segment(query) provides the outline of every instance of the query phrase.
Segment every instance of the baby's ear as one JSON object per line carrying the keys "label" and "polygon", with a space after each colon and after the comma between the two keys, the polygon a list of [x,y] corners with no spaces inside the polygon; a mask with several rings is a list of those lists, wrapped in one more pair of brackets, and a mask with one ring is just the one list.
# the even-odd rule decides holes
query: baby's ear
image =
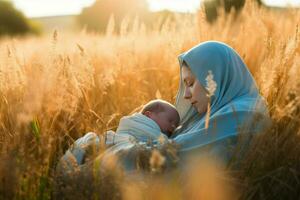
{"label": "baby's ear", "polygon": [[146,111],[145,110],[144,115],[150,118],[151,116],[151,112],[150,111]]}

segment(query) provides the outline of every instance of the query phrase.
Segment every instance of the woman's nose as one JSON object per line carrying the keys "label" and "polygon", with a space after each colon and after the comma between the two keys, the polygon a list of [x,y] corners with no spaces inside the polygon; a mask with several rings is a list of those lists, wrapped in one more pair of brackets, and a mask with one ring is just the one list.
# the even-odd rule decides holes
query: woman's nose
{"label": "woman's nose", "polygon": [[186,99],[190,99],[191,97],[191,93],[189,89],[187,88],[185,88],[184,95],[185,100]]}

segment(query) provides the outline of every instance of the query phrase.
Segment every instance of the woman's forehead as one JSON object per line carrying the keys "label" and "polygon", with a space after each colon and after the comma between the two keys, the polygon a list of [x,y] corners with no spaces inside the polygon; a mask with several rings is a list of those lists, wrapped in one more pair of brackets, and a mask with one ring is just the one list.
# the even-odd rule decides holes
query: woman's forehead
{"label": "woman's forehead", "polygon": [[183,79],[188,78],[195,78],[194,74],[192,72],[188,67],[184,66],[182,68],[182,75]]}

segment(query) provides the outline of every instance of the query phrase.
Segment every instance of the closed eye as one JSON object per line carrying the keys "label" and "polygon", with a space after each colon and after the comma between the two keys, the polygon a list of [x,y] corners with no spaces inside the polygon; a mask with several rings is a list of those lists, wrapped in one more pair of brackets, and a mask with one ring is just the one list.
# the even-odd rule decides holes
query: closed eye
{"label": "closed eye", "polygon": [[192,87],[193,86],[195,81],[191,80],[184,79],[184,84],[188,87]]}
{"label": "closed eye", "polygon": [[189,82],[191,83],[187,83],[189,84],[186,86],[191,87],[194,85],[194,82]]}
{"label": "closed eye", "polygon": [[173,120],[168,121],[171,123],[171,127],[175,129],[177,126],[177,122]]}

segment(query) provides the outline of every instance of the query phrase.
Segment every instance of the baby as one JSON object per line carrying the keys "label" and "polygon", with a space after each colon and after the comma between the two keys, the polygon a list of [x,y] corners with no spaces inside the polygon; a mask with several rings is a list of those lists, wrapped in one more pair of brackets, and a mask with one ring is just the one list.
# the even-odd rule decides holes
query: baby
{"label": "baby", "polygon": [[175,129],[179,125],[180,119],[179,113],[173,105],[166,101],[160,100],[153,100],[149,102],[142,108],[142,109],[141,113],[156,122],[156,123],[160,128],[161,132],[165,134],[166,136],[170,137]]}
{"label": "baby", "polygon": [[179,114],[174,106],[166,101],[162,100],[152,100],[145,105],[140,112],[134,114],[129,116],[122,117],[120,121],[119,125],[116,131],[116,135],[130,135],[134,137],[140,141],[151,140],[155,140],[163,134],[170,137],[176,128],[179,124],[180,120]]}
{"label": "baby", "polygon": [[133,138],[140,142],[146,142],[150,140],[157,140],[162,136],[167,138],[171,136],[176,128],[179,124],[180,120],[179,114],[174,106],[166,101],[162,100],[152,100],[145,105],[140,112],[127,116],[121,118],[119,125],[116,132],[112,131],[107,131],[103,136],[99,136],[95,133],[91,132],[88,133],[84,136],[75,141],[74,146],[68,150],[62,159],[68,162],[69,155],[74,156],[78,164],[82,164],[84,162],[86,155],[86,151],[95,145],[98,147],[100,143],[100,140],[104,139],[104,142],[107,147],[117,144],[120,144],[115,148],[117,149],[120,147],[124,148],[128,145],[132,145],[128,141]]}

